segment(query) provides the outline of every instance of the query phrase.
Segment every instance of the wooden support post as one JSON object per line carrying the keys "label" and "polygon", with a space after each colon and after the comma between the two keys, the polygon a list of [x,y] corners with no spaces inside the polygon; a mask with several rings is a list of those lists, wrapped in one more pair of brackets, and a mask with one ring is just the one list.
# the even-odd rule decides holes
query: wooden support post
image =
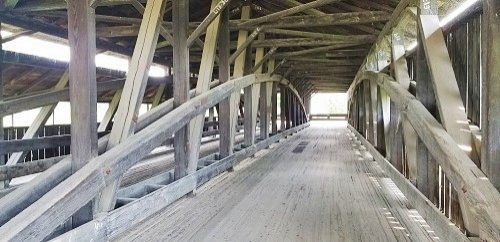
{"label": "wooden support post", "polygon": [[358,91],[357,100],[359,108],[358,109],[359,124],[358,125],[359,133],[361,133],[366,139],[366,133],[365,110],[364,91],[364,82],[358,86]]}
{"label": "wooden support post", "polygon": [[[239,101],[239,93],[233,94],[228,98],[222,101],[219,105],[218,117],[219,119],[219,134],[220,138],[219,147],[220,145],[219,152],[221,159],[233,154],[234,144],[234,138],[236,125],[234,117],[237,116],[237,112],[235,104],[234,104],[237,97]],[[220,33],[218,46],[219,56],[219,80],[221,84],[228,82],[230,77],[230,65],[229,61],[230,51],[229,47],[230,43],[229,16],[229,12],[227,8],[221,12],[220,17],[221,24],[220,25]]]}
{"label": "wooden support post", "polygon": [[458,86],[447,49],[446,44],[439,22],[439,18],[437,13],[424,13],[419,16],[419,25],[422,42],[430,72],[432,81],[436,96],[436,99],[442,124],[459,145],[471,158],[480,167],[479,159],[475,147],[472,143],[472,136],[465,110],[464,104],[461,98]]}
{"label": "wooden support post", "polygon": [[123,89],[118,89],[115,93],[102,120],[98,127],[97,132],[102,132],[106,131],[114,116],[118,107],[119,102],[121,98],[121,96]]}
{"label": "wooden support post", "polygon": [[[244,88],[244,113],[245,111],[244,120],[244,146],[249,147],[255,143],[256,133],[256,126],[260,93],[259,94],[261,85],[262,84],[258,83]],[[251,54],[252,52],[250,47],[248,47],[241,53],[243,54],[236,59],[235,68],[235,72],[236,74],[237,63],[241,65],[237,68],[246,67],[247,71],[250,72],[250,66],[252,66]],[[243,47],[247,40],[248,36],[246,36],[240,30],[240,35],[238,41],[241,46],[237,48]],[[256,62],[260,61],[263,57],[263,48],[257,48],[255,58]],[[245,12],[242,12],[241,19],[248,19],[250,16],[250,7],[244,8]],[[262,68],[255,69],[255,73],[262,73]],[[263,38],[263,35],[259,35],[259,38]],[[242,65],[241,61],[245,62]],[[245,60],[244,57],[248,57]]]}
{"label": "wooden support post", "polygon": [[[272,83],[264,83],[260,85],[260,97],[259,101],[260,119],[260,139],[264,140],[269,137],[269,133],[270,111],[271,113],[270,106],[270,96],[272,89]],[[264,60],[264,48],[256,48],[256,54],[255,63],[262,63]],[[256,67],[255,74],[259,74],[262,73],[262,64],[257,64],[253,66]],[[265,37],[265,34],[259,34],[259,40],[263,41]]]}
{"label": "wooden support post", "polygon": [[291,126],[292,128],[297,126],[297,108],[296,99],[292,92],[290,95],[290,101],[291,105],[290,106],[290,110],[291,122],[292,122]]}
{"label": "wooden support post", "polygon": [[266,82],[268,83],[263,83],[260,88],[260,103],[259,101],[260,107],[260,138],[263,139],[267,139],[269,136],[269,127],[271,112],[271,101],[272,87],[272,83],[270,82]]}
{"label": "wooden support post", "polygon": [[[174,81],[174,89],[173,93],[174,97],[174,108],[179,106],[189,99],[189,80],[190,76],[189,67],[189,49],[187,44],[189,19],[189,1],[173,1],[172,5],[173,27],[174,38],[173,49]],[[189,126],[185,126],[174,134],[175,179],[179,179],[187,174],[187,166],[189,150],[188,142]]]}
{"label": "wooden support post", "polygon": [[[76,172],[90,160],[97,156],[97,98],[96,75],[95,58],[96,52],[95,19],[95,9],[91,7],[91,1],[71,0],[66,3],[68,3],[68,40],[70,48],[71,56],[76,57],[70,59],[69,68],[69,79],[71,79],[69,85],[71,108],[71,155],[72,157],[71,168],[72,174]],[[72,219],[72,223],[73,227],[77,227],[93,219],[92,210],[92,204],[88,203],[76,212]]]}
{"label": "wooden support post", "polygon": [[271,106],[271,133],[273,134],[277,134],[278,130],[277,117],[278,112],[277,111],[278,106],[277,101],[277,92],[278,84],[274,83],[272,83],[272,87]]}
{"label": "wooden support post", "polygon": [[[3,101],[3,72],[4,68],[3,61],[3,40],[1,34],[0,36],[0,61],[1,59],[0,63],[0,102]],[[4,141],[4,132],[3,119],[3,115],[0,115],[0,141]],[[7,156],[4,154],[0,154],[0,166],[5,165]],[[0,181],[0,189],[5,188],[8,184],[5,182]],[[2,28],[0,24],[0,32]]]}
{"label": "wooden support post", "polygon": [[[438,166],[434,158],[429,152],[422,140],[419,137],[417,141],[416,152],[417,174],[417,188],[432,202],[437,205],[439,201],[438,194],[439,193]],[[420,38],[418,38],[419,44],[416,55],[417,59],[417,68],[416,72],[417,74],[416,97],[431,114],[435,117],[437,117],[437,110],[434,92],[431,81],[429,70]]]}
{"label": "wooden support post", "polygon": [[372,137],[370,141],[375,147],[379,147],[377,142],[378,138],[377,127],[378,126],[377,119],[378,115],[377,114],[377,86],[376,82],[372,81],[369,81],[369,87],[370,91],[369,98],[370,96],[369,104],[370,108],[369,109],[369,116],[370,120],[371,130],[368,137]]}
{"label": "wooden support post", "polygon": [[[212,77],[216,54],[216,50],[219,34],[219,28],[220,18],[217,16],[207,28],[202,56],[197,83],[195,91],[195,95],[199,95],[209,90]],[[195,172],[197,168],[202,135],[205,117],[205,113],[204,113],[191,120],[189,128],[189,149],[187,173],[189,174]],[[218,5],[219,0],[212,0],[211,9],[211,13],[215,12],[220,5]]]}
{"label": "wooden support post", "polygon": [[483,5],[482,30],[482,53],[483,83],[482,105],[483,109],[481,123],[482,137],[481,168],[487,175],[495,187],[500,191],[500,159],[497,158],[500,157],[500,94],[500,60],[500,3],[496,0],[484,0]]}
{"label": "wooden support post", "polygon": [[286,129],[286,109],[285,105],[286,101],[285,88],[283,85],[279,85],[280,91],[280,131],[282,131]]}
{"label": "wooden support post", "polygon": [[[115,117],[115,122],[111,131],[109,140],[107,144],[106,150],[109,150],[115,146],[125,141],[130,135],[134,133],[139,111],[143,98],[149,76],[149,71],[153,58],[159,34],[160,25],[165,5],[163,0],[154,0],[147,3],[143,18],[134,50],[130,63],[130,67],[127,76]],[[117,180],[110,184],[96,197],[95,208],[95,213],[108,212],[114,208],[116,199],[116,192],[120,184],[121,176]]]}
{"label": "wooden support post", "polygon": [[364,137],[373,144],[373,125],[372,120],[373,120],[371,104],[371,93],[370,82],[371,81],[367,80],[363,82],[363,96],[365,104],[365,116],[364,114],[365,120],[365,131],[362,133],[366,136]]}
{"label": "wooden support post", "polygon": [[[479,168],[480,162],[473,140],[465,110],[464,104],[461,98],[459,89],[441,28],[437,11],[437,4],[435,1],[421,0],[421,4],[422,10],[418,17],[419,34],[421,38],[422,44],[429,69],[433,87],[435,92],[436,103],[439,111],[440,118],[442,125],[459,146],[476,164]],[[462,199],[460,202],[466,230],[473,235],[478,235],[480,231],[478,227],[477,219],[467,206],[466,201]],[[431,8],[425,9],[430,4]],[[460,186],[456,189],[462,189]]]}
{"label": "wooden support post", "polygon": [[211,108],[209,108],[209,114],[208,121],[209,123],[212,122],[215,124],[213,125],[209,125],[207,129],[209,130],[207,131],[211,131],[214,130],[216,126],[215,123],[216,122],[214,112],[215,114],[215,107]]}
{"label": "wooden support post", "polygon": [[[405,90],[409,90],[410,86],[410,79],[406,60],[405,55],[405,50],[401,33],[393,33],[392,38],[392,52],[394,75],[396,80]],[[417,165],[416,156],[417,142],[418,136],[409,122],[406,118],[401,118],[403,133],[406,154],[406,158],[408,166],[409,174],[409,178],[412,184],[416,184],[417,180]]]}
{"label": "wooden support post", "polygon": [[289,129],[290,127],[290,115],[289,117],[290,111],[289,113],[290,107],[289,92],[286,86],[282,85],[282,87],[284,95],[284,111],[285,129]]}
{"label": "wooden support post", "polygon": [[[376,128],[377,132],[377,147],[380,153],[384,154],[385,155],[386,154],[385,131],[385,124],[386,120],[384,120],[384,113],[383,111],[384,107],[383,104],[387,103],[382,99],[387,99],[387,95],[382,93],[382,89],[379,88],[381,87],[377,87],[377,99],[376,103],[377,113],[377,124]],[[387,105],[385,108],[388,108]]]}
{"label": "wooden support post", "polygon": [[160,103],[162,98],[165,91],[166,85],[166,83],[161,83],[158,87],[156,91],[152,101],[151,108],[157,107]]}

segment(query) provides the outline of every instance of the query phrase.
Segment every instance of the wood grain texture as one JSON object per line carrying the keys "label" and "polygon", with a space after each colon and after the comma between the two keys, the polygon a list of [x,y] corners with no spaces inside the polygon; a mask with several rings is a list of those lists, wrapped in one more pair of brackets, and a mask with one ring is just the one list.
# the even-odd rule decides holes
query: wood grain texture
{"label": "wood grain texture", "polygon": [[[271,152],[262,153],[255,159],[245,161],[236,166],[234,172],[225,174],[215,179],[199,189],[196,198],[182,199],[147,219],[137,227],[127,231],[119,237],[116,241],[222,241],[226,240],[237,241],[415,241],[434,241],[433,235],[426,232],[426,225],[392,182],[372,160],[350,138],[344,122],[327,122],[319,121],[320,127],[313,123],[311,127],[289,138],[285,145],[280,145]],[[292,152],[301,142],[309,142],[301,154]],[[184,230],[187,225],[190,229]]]}

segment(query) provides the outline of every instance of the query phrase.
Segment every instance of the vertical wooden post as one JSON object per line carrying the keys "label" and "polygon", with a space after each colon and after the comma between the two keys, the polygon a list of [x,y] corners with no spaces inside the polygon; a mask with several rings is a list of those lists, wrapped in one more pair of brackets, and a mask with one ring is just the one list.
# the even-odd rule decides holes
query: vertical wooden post
{"label": "vertical wooden post", "polygon": [[[215,110],[215,107],[211,108],[209,108],[209,115],[208,120],[209,124],[211,122],[215,122],[215,118],[214,114]],[[208,131],[210,131],[214,130],[214,126],[216,125],[209,125],[208,127]]]}
{"label": "vertical wooden post", "polygon": [[291,113],[292,127],[296,127],[297,125],[297,107],[296,98],[291,91]]}
{"label": "vertical wooden post", "polygon": [[370,84],[368,80],[363,81],[363,92],[364,112],[364,122],[365,122],[363,134],[364,134],[366,139],[371,142],[373,139],[373,133],[370,131],[374,129],[373,128],[371,121],[372,119],[370,113],[371,107],[370,103],[371,99]]}
{"label": "vertical wooden post", "polygon": [[[233,153],[234,145],[234,138],[236,125],[235,120],[233,117],[237,115],[236,105],[234,105],[236,97],[239,99],[240,93],[235,93],[220,103],[218,115],[219,121],[219,137],[220,135],[219,150],[220,158],[227,157]],[[220,15],[220,33],[218,46],[219,60],[219,80],[221,84],[229,81],[230,75],[230,65],[229,61],[230,53],[229,45],[230,47],[229,12],[228,8],[225,8]]]}
{"label": "vertical wooden post", "polygon": [[369,134],[371,138],[370,142],[375,146],[373,147],[377,147],[380,145],[376,142],[378,141],[377,125],[378,127],[377,100],[377,85],[376,81],[370,79],[369,84],[370,93],[369,96],[369,104],[370,108],[369,110],[371,130]]}
{"label": "vertical wooden post", "polygon": [[151,106],[153,108],[159,105],[160,104],[165,91],[166,85],[165,81],[164,83],[161,83],[158,87],[153,98]]}
{"label": "vertical wooden post", "polygon": [[[407,63],[405,57],[405,49],[403,43],[402,34],[395,32],[392,36],[392,51],[393,65],[394,75],[396,80],[404,89],[409,90],[410,86],[410,79],[408,71]],[[401,125],[402,125],[405,148],[410,181],[414,184],[416,184],[417,176],[417,169],[416,152],[417,140],[418,136],[409,122],[406,118],[401,117]]]}
{"label": "vertical wooden post", "polygon": [[359,122],[358,127],[359,125],[359,130],[360,134],[365,135],[366,138],[366,130],[365,113],[366,115],[365,108],[366,104],[364,98],[364,82],[360,84],[358,88],[358,94],[357,96],[358,100]]}
{"label": "vertical wooden post", "polygon": [[291,128],[291,123],[290,106],[291,106],[290,99],[290,93],[287,87],[285,86],[284,85],[285,95],[285,115],[286,119],[285,124],[285,129],[287,129]]}
{"label": "vertical wooden post", "polygon": [[[148,2],[144,13],[133,54],[130,63],[130,65],[115,116],[115,122],[110,133],[110,137],[106,149],[109,150],[120,143],[125,141],[135,131],[135,127],[149,76],[149,71],[153,58],[159,34],[160,25],[165,5],[163,0],[153,0]],[[119,188],[121,176],[104,189],[96,198],[96,206],[94,210],[97,212],[106,212],[114,209],[116,198],[116,192]]]}
{"label": "vertical wooden post", "polygon": [[[422,140],[418,138],[416,150],[417,170],[417,188],[435,204],[437,204],[439,200],[438,193],[439,192],[438,187],[439,182],[438,179],[438,166],[431,154],[430,154]],[[436,117],[437,110],[434,92],[431,81],[430,75],[420,37],[418,37],[417,61],[417,68],[416,72],[417,74],[416,97],[427,109],[432,114]]]}
{"label": "vertical wooden post", "polygon": [[[77,171],[87,163],[91,159],[97,156],[97,118],[96,69],[95,64],[96,46],[95,42],[96,38],[95,31],[95,10],[91,6],[91,1],[83,0],[67,0],[68,8],[68,38],[71,58],[69,65],[69,79],[71,79],[69,86],[71,109],[71,154],[72,158],[71,169],[74,174]],[[79,226],[93,219],[92,210],[92,204],[89,203],[76,212],[72,219],[73,228]]]}
{"label": "vertical wooden post", "polygon": [[271,81],[266,83],[262,83],[261,85],[260,92],[260,103],[259,101],[260,107],[260,138],[263,140],[268,138],[269,136],[269,126],[271,111],[270,104],[271,106],[271,99],[272,85]]}
{"label": "vertical wooden post", "polygon": [[483,110],[481,119],[482,139],[481,165],[483,170],[487,175],[494,186],[500,191],[500,98],[500,67],[500,3],[496,0],[484,0],[483,5],[482,30],[482,69],[483,67],[482,106]]}
{"label": "vertical wooden post", "polygon": [[280,91],[280,131],[282,131],[286,129],[286,119],[285,96],[285,88],[283,85],[279,85]]}
{"label": "vertical wooden post", "polygon": [[[190,99],[188,93],[190,88],[189,85],[190,76],[189,67],[189,49],[187,44],[189,19],[189,1],[172,1],[172,15],[174,39],[173,48],[173,65],[174,69],[173,84],[174,108],[179,106]],[[187,174],[187,166],[189,151],[188,139],[189,131],[189,126],[187,125],[176,132],[174,136],[175,176],[174,174],[175,179],[179,179]]]}
{"label": "vertical wooden post", "polygon": [[[0,34],[0,102],[3,101],[3,50],[2,37]],[[4,141],[4,131],[3,120],[3,116],[0,115],[0,141]],[[6,155],[4,154],[0,154],[0,166],[5,165],[6,159]],[[0,189],[5,187],[7,184],[7,182],[0,182]],[[0,23],[0,25],[0,32],[2,28]]]}
{"label": "vertical wooden post", "polygon": [[[244,113],[245,111],[244,120],[244,146],[248,147],[255,143],[255,138],[258,107],[260,91],[260,83],[254,84],[244,88]],[[251,53],[252,55],[251,47],[246,47],[242,52],[235,60],[234,77],[242,77],[246,69],[248,75],[253,66]],[[248,31],[239,31],[238,42],[238,48],[242,48],[248,39]],[[242,8],[241,19],[245,20],[249,19],[251,14],[251,10],[250,6],[245,6]],[[263,58],[263,48],[258,48],[256,52],[255,61],[257,62]],[[262,68],[258,68],[257,73],[261,73]],[[259,35],[259,39],[263,37],[263,35]]]}
{"label": "vertical wooden post", "polygon": [[278,132],[277,117],[277,84],[273,82],[272,85],[271,108],[271,132],[272,134],[276,134]]}

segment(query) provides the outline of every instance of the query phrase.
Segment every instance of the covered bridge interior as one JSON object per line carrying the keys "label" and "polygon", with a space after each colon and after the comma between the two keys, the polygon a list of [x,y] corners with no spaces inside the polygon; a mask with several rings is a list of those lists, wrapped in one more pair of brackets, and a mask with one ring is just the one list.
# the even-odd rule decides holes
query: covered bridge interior
{"label": "covered bridge interior", "polygon": [[[500,241],[500,10],[499,0],[69,0],[3,0],[0,10],[0,140],[0,241],[386,241]],[[310,107],[323,104],[310,102],[314,93],[348,93],[347,121],[311,121]],[[15,126],[15,116],[28,110],[33,114],[25,127]],[[68,119],[68,124],[57,124],[55,116]],[[66,103],[68,108],[59,112],[57,106]]]}

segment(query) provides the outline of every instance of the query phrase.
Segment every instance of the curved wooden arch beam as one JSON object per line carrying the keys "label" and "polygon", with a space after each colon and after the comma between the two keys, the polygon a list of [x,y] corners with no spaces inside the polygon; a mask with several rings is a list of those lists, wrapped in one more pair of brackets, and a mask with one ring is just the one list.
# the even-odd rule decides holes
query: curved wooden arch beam
{"label": "curved wooden arch beam", "polygon": [[500,241],[500,194],[485,175],[459,146],[453,138],[433,116],[428,111],[419,100],[398,84],[388,75],[369,71],[365,71],[360,76],[360,80],[373,80],[386,91],[399,110],[409,121],[418,135],[441,167],[446,176],[457,190],[462,206],[466,206],[477,223],[480,238],[486,241]]}
{"label": "curved wooden arch beam", "polygon": [[[235,93],[239,93],[241,89],[254,83],[271,82],[278,82],[288,85],[288,81],[278,76],[269,77],[268,75],[250,75],[231,80],[193,98],[151,124],[139,132],[125,140],[103,154],[91,160],[82,168],[55,187],[26,209],[0,227],[0,232],[5,240],[43,240],[58,226],[80,208],[94,198],[102,189],[111,184],[138,161],[163,142],[165,137],[169,137],[184,126],[193,118]],[[296,90],[291,86],[292,93],[296,94]],[[300,96],[296,95],[299,100]]]}

